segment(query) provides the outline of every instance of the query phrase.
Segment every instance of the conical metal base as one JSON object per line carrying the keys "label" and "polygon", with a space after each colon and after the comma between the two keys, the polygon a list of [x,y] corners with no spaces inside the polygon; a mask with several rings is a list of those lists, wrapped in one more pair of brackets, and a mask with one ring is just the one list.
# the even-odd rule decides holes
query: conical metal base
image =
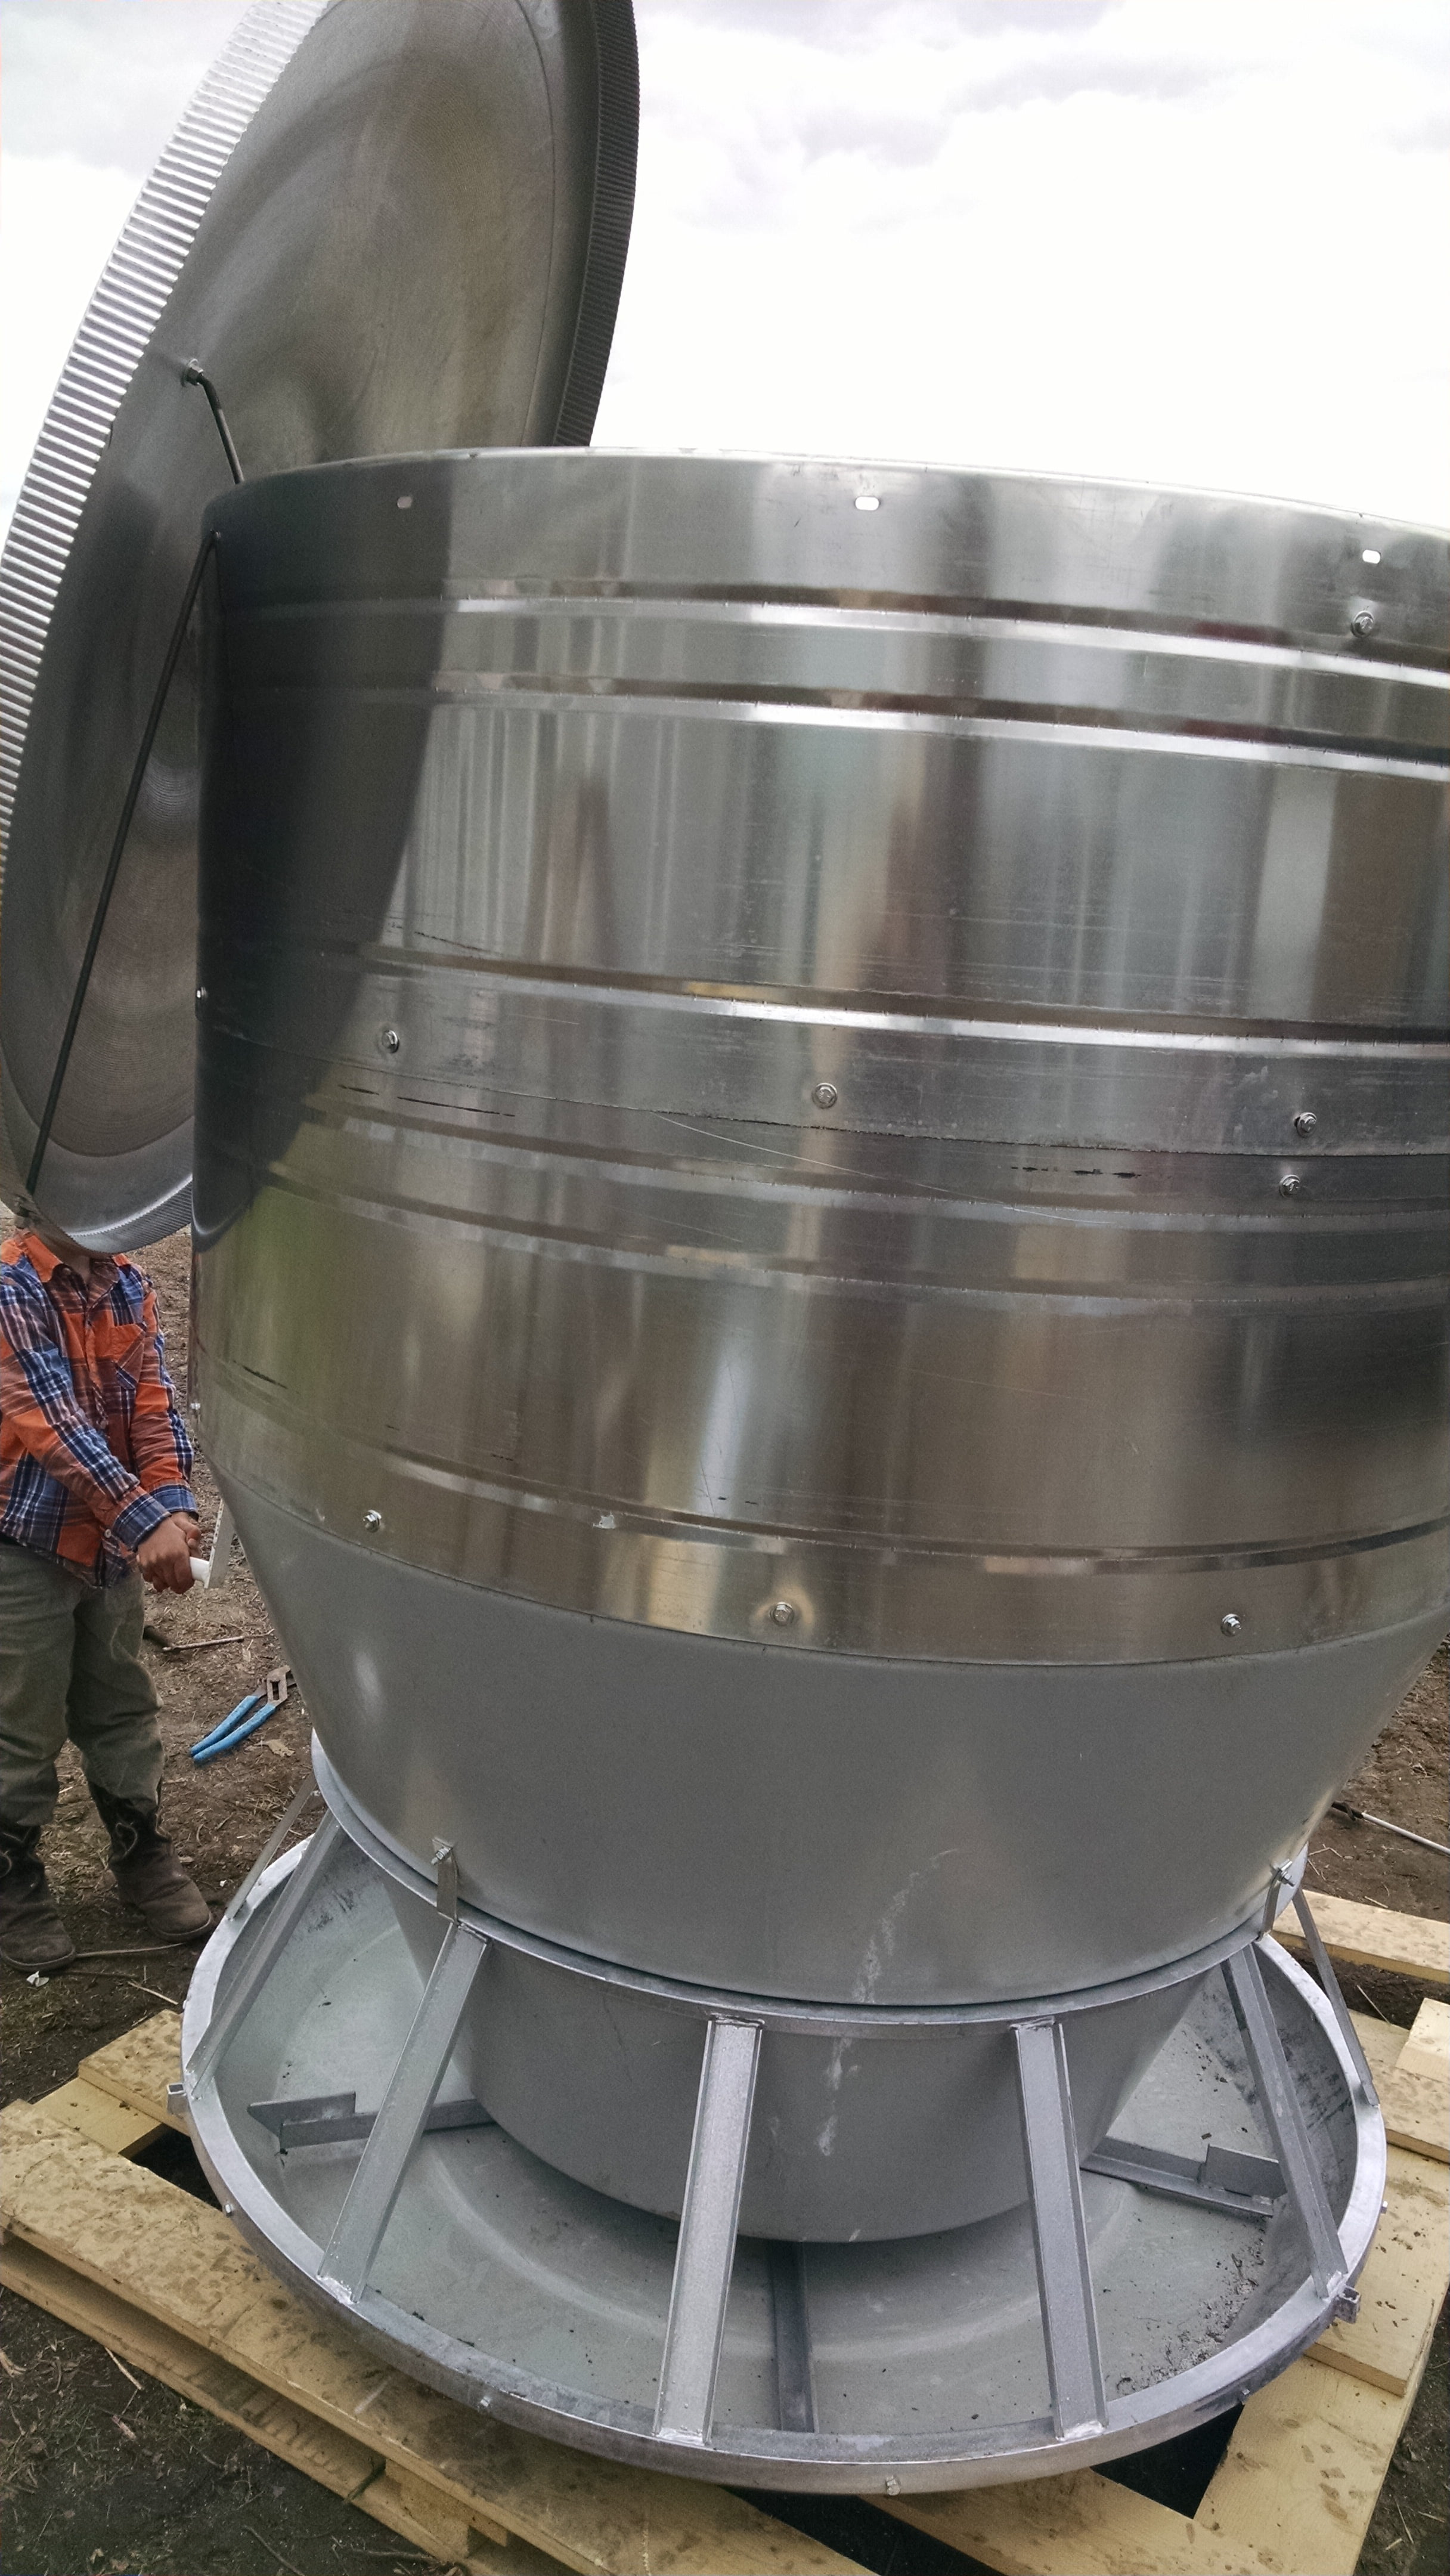
{"label": "conical metal base", "polygon": [[312,1842],[268,1867],[214,1934],[195,1975],[183,2027],[186,2101],[198,2152],[225,2206],[273,2269],[354,2327],[394,2365],[487,2412],[603,2454],[717,2479],[784,2488],[900,2492],[1032,2476],[1122,2455],[1204,2421],[1274,2374],[1349,2307],[1383,2197],[1385,2136],[1367,2077],[1328,1999],[1268,1940],[1240,1949],[1209,1975],[1095,2155],[1079,2163],[1062,2020],[1036,2006],[1013,2025],[1029,2199],[975,2225],[889,2242],[794,2246],[735,2236],[763,2030],[758,2019],[702,2001],[706,2040],[680,2224],[588,2189],[526,2150],[469,2097],[460,2033],[490,1948],[466,1920],[447,1915],[427,1983],[400,1926],[387,1876],[329,1818]]}

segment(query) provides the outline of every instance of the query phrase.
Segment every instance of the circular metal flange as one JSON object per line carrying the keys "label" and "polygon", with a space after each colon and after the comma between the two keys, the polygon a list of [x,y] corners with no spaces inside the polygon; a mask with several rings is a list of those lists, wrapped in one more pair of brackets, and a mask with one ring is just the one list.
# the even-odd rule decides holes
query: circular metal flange
{"label": "circular metal flange", "polygon": [[[480,1938],[594,1984],[613,1988],[698,2019],[711,2014],[747,2015],[767,2030],[830,2039],[860,2037],[892,2030],[939,2030],[1015,2024],[1027,2012],[1055,2019],[1131,2002],[1200,1978],[1245,1946],[1261,1928],[1262,1900],[1247,1919],[1202,1948],[1153,1969],[1067,1992],[1006,2001],[935,2004],[840,2004],[744,1993],[666,1977],[569,1948],[459,1899],[455,1913]],[[396,1885],[431,1908],[438,1900],[437,1879],[405,1855],[354,1802],[314,1733],[310,1753],[318,1788],[349,1840]],[[1290,1904],[1301,1882],[1308,1853],[1306,1845],[1275,1875],[1276,1913]]]}
{"label": "circular metal flange", "polygon": [[[387,2361],[481,2411],[605,2455],[721,2481],[794,2489],[900,2493],[1029,2477],[1112,2458],[1183,2431],[1239,2401],[1314,2341],[1368,2252],[1387,2169],[1383,2125],[1320,1991],[1271,1943],[1256,1954],[1343,2270],[1308,2272],[1296,2207],[1281,2199],[1266,2216],[1182,2204],[1104,2172],[1082,2176],[1086,2268],[1101,2285],[1103,2412],[1092,2427],[1053,2421],[1028,2210],[902,2244],[809,2246],[799,2254],[812,2367],[810,2404],[790,2421],[771,2248],[742,2238],[736,2249],[712,2417],[703,2439],[655,2429],[677,2229],[567,2180],[493,2124],[445,2125],[417,2138],[358,2278],[339,2252],[362,2166],[347,2140],[288,2144],[255,2110],[395,2102],[417,2028],[437,2009],[441,1966],[425,1991],[398,1927],[387,1881],[332,1824],[274,1866],[203,1952],[184,2015],[187,2108],[199,2155],[221,2199],[265,2260],[309,2300],[347,2319]],[[1180,2154],[1208,2136],[1230,2156],[1263,2153],[1250,2080],[1217,1979],[1210,1979],[1128,2105],[1124,2124]],[[458,1928],[439,1962],[480,1947]],[[373,2124],[368,2112],[337,2125],[354,2141]],[[440,2060],[433,2087],[454,2103]]]}

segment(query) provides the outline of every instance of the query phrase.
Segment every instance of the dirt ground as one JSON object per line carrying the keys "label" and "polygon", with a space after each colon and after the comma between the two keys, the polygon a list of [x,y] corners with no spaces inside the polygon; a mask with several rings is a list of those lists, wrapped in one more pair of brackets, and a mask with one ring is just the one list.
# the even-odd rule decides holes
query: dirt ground
{"label": "dirt ground", "polygon": [[[380,2575],[434,2563],[390,2542],[382,2527],[156,2384],[125,2372],[91,2341],[7,2295],[0,2372],[0,2475],[5,2503],[4,2576],[275,2576]],[[159,1597],[144,1649],[158,1690],[168,1766],[163,1812],[183,1857],[214,1906],[224,1902],[306,1772],[309,1721],[296,1693],[239,1752],[197,1770],[187,1749],[286,1656],[252,1578],[239,1557],[225,1589]],[[122,1910],[103,1872],[104,1838],[73,1756],[65,1756],[60,1809],[46,1849],[49,1872],[82,1957],[65,1974],[39,1986],[0,1970],[3,2099],[35,2099],[73,2075],[80,2059],[159,2007],[183,2001],[195,1952],[151,1949],[138,1918]],[[1450,2356],[1443,2317],[1431,2364],[1359,2561],[1359,2576],[1440,2576],[1447,2556],[1443,2469],[1450,2418]],[[1411,1691],[1345,1796],[1349,1802],[1440,1841],[1446,1841],[1447,1656],[1443,1647]],[[1308,1886],[1442,1920],[1450,1913],[1446,1862],[1372,1828],[1331,1816],[1311,1846]],[[846,2499],[779,2500],[780,2514],[888,2576],[941,2576],[970,2564]],[[184,1383],[190,1251],[179,1234],[147,1255],[162,1309],[173,1375]],[[1425,1990],[1405,1979],[1350,1971],[1344,1980],[1352,2003],[1408,2025]],[[219,1500],[203,1465],[196,1486],[209,1533]]]}

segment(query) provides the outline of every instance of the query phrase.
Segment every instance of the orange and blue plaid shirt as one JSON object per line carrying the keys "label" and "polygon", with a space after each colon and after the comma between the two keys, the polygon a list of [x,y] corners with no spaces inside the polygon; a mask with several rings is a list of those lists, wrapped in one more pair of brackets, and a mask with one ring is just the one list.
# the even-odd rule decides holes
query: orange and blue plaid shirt
{"label": "orange and blue plaid shirt", "polygon": [[194,1456],[166,1368],[154,1292],[146,1274],[123,1258],[94,1258],[86,1282],[29,1231],[0,1244],[0,1536],[50,1559],[96,1586],[116,1582],[132,1569],[136,1547],[171,1513],[196,1509],[189,1482]]}

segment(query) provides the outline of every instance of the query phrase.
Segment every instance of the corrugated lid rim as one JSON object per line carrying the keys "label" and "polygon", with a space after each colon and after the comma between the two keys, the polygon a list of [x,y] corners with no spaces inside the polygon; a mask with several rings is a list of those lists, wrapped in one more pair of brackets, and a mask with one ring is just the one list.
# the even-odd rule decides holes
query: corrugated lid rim
{"label": "corrugated lid rim", "polygon": [[282,71],[333,0],[257,0],[200,85],[136,203],[88,307],[47,412],[0,558],[0,878],[42,652],[74,537],[109,433],[225,165]]}

